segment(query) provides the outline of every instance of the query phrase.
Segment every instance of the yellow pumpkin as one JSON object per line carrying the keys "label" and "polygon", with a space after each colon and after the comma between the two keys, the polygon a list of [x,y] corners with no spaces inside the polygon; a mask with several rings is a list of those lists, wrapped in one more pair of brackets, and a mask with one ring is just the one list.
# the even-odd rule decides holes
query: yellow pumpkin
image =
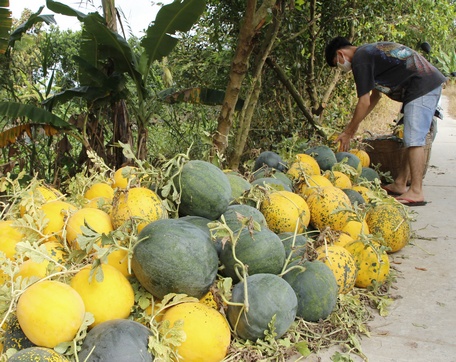
{"label": "yellow pumpkin", "polygon": [[360,159],[363,168],[364,167],[369,167],[370,163],[370,157],[368,153],[364,150],[360,149],[352,149],[348,151],[355,155]]}
{"label": "yellow pumpkin", "polygon": [[306,199],[309,207],[311,216],[310,221],[311,225],[320,230],[329,227],[334,230],[341,230],[343,226],[347,223],[348,218],[352,211],[348,212],[342,209],[351,209],[351,204],[347,195],[340,189],[334,186],[326,186],[313,193]]}
{"label": "yellow pumpkin", "polygon": [[114,191],[112,187],[107,183],[102,182],[98,182],[93,184],[86,190],[84,194],[84,198],[88,200],[91,200],[95,198],[101,197],[105,198],[109,200],[112,200],[114,196]]}
{"label": "yellow pumpkin", "polygon": [[81,297],[84,303],[86,311],[92,313],[95,319],[91,327],[93,327],[105,321],[116,319],[124,319],[129,317],[131,309],[134,304],[134,294],[132,286],[126,277],[118,270],[111,265],[103,264],[92,272],[92,266],[90,265],[80,270],[73,278],[70,283],[71,287],[75,289]]}
{"label": "yellow pumpkin", "polygon": [[345,294],[352,290],[355,284],[357,273],[357,267],[354,259],[351,253],[342,246],[332,245],[323,245],[315,249],[318,255],[317,259],[325,263],[332,271],[336,279],[340,294]]}
{"label": "yellow pumpkin", "polygon": [[134,181],[136,181],[136,177],[135,172],[138,170],[137,167],[129,166],[125,166],[116,170],[113,176],[112,181],[112,185],[111,183],[112,188],[125,189]]}
{"label": "yellow pumpkin", "polygon": [[348,189],[352,188],[352,183],[349,176],[345,174],[340,171],[328,171],[324,173],[324,175],[327,179],[331,181],[332,185],[341,189]]}
{"label": "yellow pumpkin", "polygon": [[215,299],[214,298],[214,294],[210,291],[204,295],[200,300],[200,302],[216,310],[218,310],[218,305]]}
{"label": "yellow pumpkin", "polygon": [[79,246],[76,241],[77,237],[83,233],[82,227],[83,227],[87,224],[89,228],[100,234],[107,234],[113,230],[111,219],[109,215],[102,210],[94,208],[82,208],[70,215],[66,228],[66,238],[69,244],[75,249],[79,249]]}
{"label": "yellow pumpkin", "polygon": [[319,165],[317,161],[311,156],[307,154],[303,153],[300,153],[295,156],[295,161],[302,163],[305,163],[310,165],[313,171],[314,176],[315,175],[319,175],[321,172],[320,166]]}
{"label": "yellow pumpkin", "polygon": [[[57,264],[63,264],[65,261],[64,252],[60,243],[56,242],[47,242],[42,244],[46,249],[47,253],[46,257],[43,257],[43,260],[37,261],[32,258],[24,261],[19,267],[19,271],[14,277],[16,280],[21,275],[22,279],[34,277],[38,279],[44,278],[51,271],[59,271],[63,268]],[[53,259],[55,262],[52,266],[48,265],[52,262]]]}
{"label": "yellow pumpkin", "polygon": [[309,208],[304,198],[290,191],[279,191],[272,193],[261,203],[260,210],[264,216],[269,228],[276,233],[287,232],[294,232],[297,230],[298,233],[302,233],[309,224],[310,218],[310,213]]}
{"label": "yellow pumpkin", "polygon": [[94,208],[99,209],[107,213],[108,214],[110,214],[112,209],[112,204],[113,200],[114,199],[101,196],[100,197],[96,197],[87,201],[83,206],[85,208]]}
{"label": "yellow pumpkin", "polygon": [[117,193],[113,201],[113,206],[111,212],[111,217],[114,228],[119,228],[122,224],[131,219],[134,219],[138,221],[137,227],[138,233],[148,224],[153,221],[166,218],[168,217],[166,210],[159,196],[153,191],[144,187],[136,187],[123,192],[122,191]]}
{"label": "yellow pumpkin", "polygon": [[383,244],[390,248],[389,252],[395,252],[400,250],[409,243],[411,236],[411,225],[406,213],[402,205],[396,205],[388,203],[383,204],[378,204],[367,212],[366,218],[366,222],[372,234],[379,234],[383,239]]}
{"label": "yellow pumpkin", "polygon": [[355,241],[350,235],[344,232],[340,232],[338,236],[335,239],[333,243],[333,245],[341,246],[344,247],[354,241]]}
{"label": "yellow pumpkin", "polygon": [[173,306],[166,311],[163,317],[163,321],[169,321],[171,327],[176,326],[183,322],[181,329],[185,332],[186,338],[179,346],[176,346],[176,352],[181,356],[177,361],[194,362],[219,362],[223,360],[227,353],[230,342],[231,334],[229,324],[223,315],[216,310],[202,303],[194,302],[187,302]]}
{"label": "yellow pumpkin", "polygon": [[341,231],[346,233],[351,236],[352,239],[356,240],[358,239],[360,234],[362,234],[366,235],[370,233],[368,225],[365,219],[361,222],[357,220],[349,220],[343,227]]}
{"label": "yellow pumpkin", "polygon": [[108,264],[114,267],[120,271],[124,276],[128,277],[132,275],[131,271],[129,271],[129,264],[128,257],[129,259],[128,251],[124,249],[119,249],[111,251],[107,257],[107,264]]}
{"label": "yellow pumpkin", "polygon": [[297,161],[298,162],[293,162],[288,169],[286,173],[292,180],[296,182],[300,182],[304,180],[307,176],[315,175],[315,173],[314,169],[311,164],[303,162]]}
{"label": "yellow pumpkin", "polygon": [[295,187],[297,193],[303,196],[308,197],[312,193],[317,190],[321,187],[328,186],[332,186],[331,180],[322,175],[310,175],[303,180],[298,183]]}
{"label": "yellow pumpkin", "polygon": [[[50,201],[58,200],[62,200],[66,197],[59,191],[51,186],[44,185],[40,185],[32,190],[27,191],[26,197],[21,201],[20,212],[21,216],[23,216],[31,210],[34,206],[43,204]],[[30,202],[30,199],[33,199],[33,202]]]}
{"label": "yellow pumpkin", "polygon": [[45,218],[49,221],[46,225],[43,230],[43,234],[47,236],[47,241],[54,241],[58,240],[57,237],[61,238],[66,219],[70,213],[76,211],[76,207],[73,205],[67,202],[59,200],[47,202],[40,206],[40,209],[44,212]]}
{"label": "yellow pumpkin", "polygon": [[381,284],[385,282],[390,272],[390,263],[388,255],[385,250],[381,249],[381,245],[374,242],[364,244],[362,241],[356,241],[345,246],[346,249],[353,255],[358,269],[358,273],[356,278],[355,287],[366,288],[373,286],[374,282]]}
{"label": "yellow pumpkin", "polygon": [[72,341],[84,320],[85,310],[83,301],[79,294],[72,288],[68,285],[58,281],[46,280],[47,281],[38,282],[28,287],[18,300],[16,311],[20,327],[29,340],[38,346],[53,348],[60,343]]}
{"label": "yellow pumpkin", "polygon": [[0,251],[4,253],[8,259],[13,260],[15,256],[16,250],[15,251],[16,244],[20,242],[24,236],[18,227],[14,226],[14,220],[0,220]]}

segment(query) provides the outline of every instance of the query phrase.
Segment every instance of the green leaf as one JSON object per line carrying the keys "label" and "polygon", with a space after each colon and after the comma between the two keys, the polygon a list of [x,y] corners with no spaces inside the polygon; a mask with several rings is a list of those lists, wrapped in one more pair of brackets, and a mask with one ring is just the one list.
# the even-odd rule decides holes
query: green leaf
{"label": "green leaf", "polygon": [[170,54],[178,42],[178,38],[174,36],[178,31],[185,32],[189,31],[194,24],[199,18],[205,9],[206,5],[206,0],[175,0],[173,3],[163,6],[158,13],[153,25],[149,26],[146,32],[146,36],[142,39],[140,44],[144,48],[147,59],[147,70],[155,60],[159,60]]}
{"label": "green leaf", "polygon": [[40,15],[42,10],[43,10],[44,6],[41,6],[37,12],[32,14],[27,21],[20,25],[15,30],[11,35],[9,39],[9,47],[13,47],[15,42],[21,39],[24,34],[36,24],[39,23],[44,22],[49,25],[52,24],[56,24],[54,17],[54,15]]}
{"label": "green leaf", "polygon": [[79,21],[83,21],[83,20],[86,16],[87,15],[74,9],[62,3],[51,0],[46,0],[46,4],[47,8],[56,13],[68,16],[72,16],[77,17]]}
{"label": "green leaf", "polygon": [[306,357],[310,355],[311,353],[307,342],[305,341],[302,341],[298,342],[294,345],[297,350],[302,356]]}
{"label": "green leaf", "polygon": [[[146,91],[143,85],[142,76],[138,67],[137,59],[128,43],[123,37],[107,28],[105,24],[99,21],[99,18],[94,14],[90,14],[84,20],[84,32],[87,33],[86,38],[82,43],[80,57],[86,59],[91,59],[97,63],[92,63],[93,66],[97,66],[100,60],[110,59],[115,71],[119,73],[127,73],[134,81],[138,90],[145,96]],[[90,37],[95,41],[91,42]]]}
{"label": "green leaf", "polygon": [[70,124],[61,118],[45,110],[31,105],[12,102],[0,102],[0,116],[7,116],[14,119],[20,117],[25,117],[29,119],[35,123],[39,123],[48,124],[58,128],[67,129],[71,129],[72,127]]}

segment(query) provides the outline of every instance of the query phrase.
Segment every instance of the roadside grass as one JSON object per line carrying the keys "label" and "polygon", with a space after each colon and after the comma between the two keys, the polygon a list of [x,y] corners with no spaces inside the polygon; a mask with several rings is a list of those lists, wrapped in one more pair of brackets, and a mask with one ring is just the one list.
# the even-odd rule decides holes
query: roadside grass
{"label": "roadside grass", "polygon": [[449,102],[448,103],[448,107],[447,112],[452,116],[450,117],[456,118],[456,83],[450,82],[451,83],[447,84],[443,91],[443,94],[447,97],[448,97]]}
{"label": "roadside grass", "polygon": [[364,138],[371,138],[375,136],[381,135],[392,134],[392,128],[394,125],[394,121],[397,117],[399,113],[401,107],[401,103],[392,100],[383,95],[379,102],[372,112],[366,118],[361,124],[358,131],[357,136]]}

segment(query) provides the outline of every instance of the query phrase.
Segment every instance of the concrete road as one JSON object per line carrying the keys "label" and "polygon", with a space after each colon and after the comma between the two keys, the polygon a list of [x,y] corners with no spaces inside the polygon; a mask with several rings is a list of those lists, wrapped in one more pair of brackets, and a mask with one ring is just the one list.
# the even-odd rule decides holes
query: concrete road
{"label": "concrete road", "polygon": [[[424,182],[425,197],[428,202],[426,206],[412,208],[417,220],[413,223],[414,237],[410,245],[391,256],[391,263],[398,272],[397,283],[391,293],[399,298],[391,305],[389,316],[383,317],[378,316],[370,323],[371,337],[364,337],[361,342],[362,351],[370,362],[456,362],[456,119],[452,119],[446,111],[449,99],[443,96],[441,104],[444,110],[444,119],[438,122],[438,133],[432,147],[430,163]],[[329,362],[337,348],[332,348],[304,360]],[[352,361],[364,361],[359,356],[351,355]]]}

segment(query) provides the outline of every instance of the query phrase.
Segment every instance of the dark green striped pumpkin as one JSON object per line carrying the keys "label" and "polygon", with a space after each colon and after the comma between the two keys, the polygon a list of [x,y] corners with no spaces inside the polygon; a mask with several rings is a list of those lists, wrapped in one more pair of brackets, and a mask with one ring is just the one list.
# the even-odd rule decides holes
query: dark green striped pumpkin
{"label": "dark green striped pumpkin", "polygon": [[133,361],[150,362],[154,361],[154,357],[148,350],[149,337],[152,335],[152,331],[138,322],[126,319],[117,319],[103,322],[91,329],[87,334],[84,340],[78,355],[78,360],[88,362],[97,362],[101,361],[118,362]]}
{"label": "dark green striped pumpkin", "polygon": [[181,174],[176,183],[176,187],[181,196],[179,208],[179,213],[182,217],[187,215],[204,217],[210,220],[215,220],[219,218],[223,212],[225,212],[232,198],[232,192],[229,180],[225,173],[220,169],[214,165],[208,162],[200,160],[189,160],[183,167]]}
{"label": "dark green striped pumpkin", "polygon": [[[264,338],[270,322],[275,318],[274,325],[275,339],[279,338],[288,331],[296,317],[297,303],[297,298],[292,288],[285,280],[278,276],[273,274],[262,273],[253,275],[246,278],[246,280],[235,285],[232,292],[232,302],[237,303],[244,303],[246,290],[248,294],[249,307],[248,311],[237,305],[229,305],[227,311],[227,318],[235,334],[240,338],[253,341]],[[247,282],[247,288],[244,287]]]}
{"label": "dark green striped pumpkin", "polygon": [[318,260],[306,261],[302,263],[291,263],[290,266],[295,266],[299,265],[303,268],[295,268],[284,274],[283,278],[289,283],[295,292],[298,300],[297,316],[303,318],[305,321],[314,322],[325,319],[331,314],[335,307],[337,302],[338,294],[339,289],[334,275],[329,266]]}
{"label": "dark green striped pumpkin", "polygon": [[[251,275],[261,273],[279,274],[285,262],[285,248],[280,238],[268,228],[262,227],[261,230],[255,230],[251,231],[245,228],[241,231],[235,247],[235,255],[243,264],[248,266],[248,274]],[[232,243],[227,242],[222,249],[220,253],[220,261],[223,267],[219,272],[223,275],[232,278],[235,282],[239,281],[236,270],[238,264],[234,256]]]}
{"label": "dark green striped pumpkin", "polygon": [[207,293],[216,278],[219,262],[217,252],[207,232],[189,222],[178,219],[162,219],[149,224],[138,234],[138,242],[134,248],[131,262],[134,274],[143,287],[160,300],[169,293],[185,294],[199,299]]}

